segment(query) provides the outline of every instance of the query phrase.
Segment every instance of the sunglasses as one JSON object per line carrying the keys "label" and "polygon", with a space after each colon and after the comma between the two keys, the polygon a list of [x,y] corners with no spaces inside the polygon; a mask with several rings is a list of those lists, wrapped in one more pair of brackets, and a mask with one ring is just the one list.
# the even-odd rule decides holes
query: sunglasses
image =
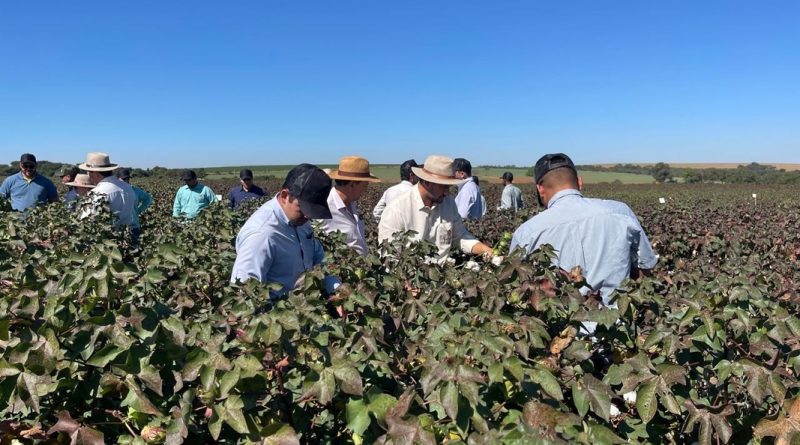
{"label": "sunglasses", "polygon": [[21,163],[21,168],[31,170],[29,169],[34,169],[36,168],[36,164],[28,163],[23,163],[22,165]]}

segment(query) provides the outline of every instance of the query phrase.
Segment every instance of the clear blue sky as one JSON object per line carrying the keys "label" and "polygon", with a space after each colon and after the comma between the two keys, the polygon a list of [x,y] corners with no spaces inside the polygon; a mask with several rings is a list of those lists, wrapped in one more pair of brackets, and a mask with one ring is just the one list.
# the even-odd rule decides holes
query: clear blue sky
{"label": "clear blue sky", "polygon": [[396,163],[434,153],[471,158],[473,164],[531,164],[545,152],[565,151],[578,163],[623,162],[800,162],[800,1],[418,1],[169,1],[28,1],[5,2],[0,11],[0,161],[9,162],[28,150],[42,159],[69,162],[82,161],[87,151],[106,151],[115,162],[138,167],[166,167],[256,164],[335,163],[342,154],[362,154],[375,163]]}

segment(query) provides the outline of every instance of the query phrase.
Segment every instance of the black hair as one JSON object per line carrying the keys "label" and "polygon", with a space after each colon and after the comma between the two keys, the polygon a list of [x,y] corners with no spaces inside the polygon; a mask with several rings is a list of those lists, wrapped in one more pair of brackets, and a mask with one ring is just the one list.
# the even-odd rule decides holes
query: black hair
{"label": "black hair", "polygon": [[456,158],[453,162],[453,171],[461,171],[465,172],[468,176],[472,176],[472,169],[470,161],[464,158]]}
{"label": "black hair", "polygon": [[402,163],[400,167],[400,176],[401,180],[409,181],[412,173],[412,167],[420,167],[413,158]]}

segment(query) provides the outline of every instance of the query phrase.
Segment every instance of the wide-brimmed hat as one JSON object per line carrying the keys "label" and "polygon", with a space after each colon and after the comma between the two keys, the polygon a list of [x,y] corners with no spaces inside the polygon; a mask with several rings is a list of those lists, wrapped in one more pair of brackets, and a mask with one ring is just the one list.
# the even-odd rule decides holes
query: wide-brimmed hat
{"label": "wide-brimmed hat", "polygon": [[453,159],[445,156],[437,155],[431,155],[426,158],[423,167],[412,167],[413,173],[420,179],[433,183],[445,185],[459,185],[467,181],[465,180],[455,178],[455,173],[453,167]]}
{"label": "wide-brimmed hat", "polygon": [[95,184],[92,183],[88,174],[76,174],[74,181],[65,183],[65,185],[74,187],[87,188],[94,188]]}
{"label": "wide-brimmed hat", "polygon": [[79,165],[79,168],[86,171],[111,171],[118,168],[118,164],[114,164],[110,162],[109,154],[98,152],[92,152],[87,154],[86,162]]}
{"label": "wide-brimmed hat", "polygon": [[331,179],[355,181],[374,182],[381,182],[380,179],[370,174],[369,161],[363,157],[357,156],[345,156],[340,160],[338,169],[328,173]]}

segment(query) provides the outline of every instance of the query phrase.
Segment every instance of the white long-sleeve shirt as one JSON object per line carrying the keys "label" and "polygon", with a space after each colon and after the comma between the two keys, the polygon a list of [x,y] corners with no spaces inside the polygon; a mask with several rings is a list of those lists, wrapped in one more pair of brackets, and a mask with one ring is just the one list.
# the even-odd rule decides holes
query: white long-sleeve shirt
{"label": "white long-sleeve shirt", "polygon": [[359,254],[363,256],[369,252],[365,238],[365,226],[363,220],[358,216],[357,209],[357,204],[354,202],[348,207],[343,200],[334,187],[332,187],[327,202],[332,218],[322,220],[322,226],[325,231],[329,233],[338,231],[344,234],[347,245],[356,250]]}
{"label": "white long-sleeve shirt", "polygon": [[89,210],[89,214],[84,214],[83,217],[95,213],[97,206],[104,200],[108,201],[110,209],[114,216],[114,223],[115,227],[128,226],[135,227],[139,227],[139,221],[136,215],[135,210],[137,199],[136,194],[129,184],[113,176],[102,179],[91,191],[90,195],[94,204],[93,209]]}
{"label": "white long-sleeve shirt", "polygon": [[478,186],[474,181],[473,177],[469,177],[464,183],[459,186],[459,190],[454,202],[457,204],[458,212],[463,219],[480,219],[483,215],[483,208],[482,201],[480,197],[480,191]]}
{"label": "white long-sleeve shirt", "polygon": [[404,180],[399,183],[388,188],[383,194],[373,210],[373,215],[376,221],[380,221],[381,216],[387,204],[400,195],[407,192],[414,186],[410,181]]}

